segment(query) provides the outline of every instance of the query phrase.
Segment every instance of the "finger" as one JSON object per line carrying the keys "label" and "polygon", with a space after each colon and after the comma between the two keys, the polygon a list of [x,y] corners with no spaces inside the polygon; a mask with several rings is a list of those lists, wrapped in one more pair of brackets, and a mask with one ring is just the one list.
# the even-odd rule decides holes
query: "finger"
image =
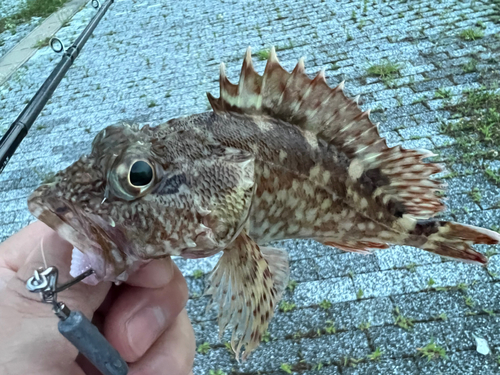
{"label": "finger", "polygon": [[22,266],[33,249],[39,248],[42,240],[50,242],[50,240],[55,240],[51,237],[57,236],[60,240],[65,242],[49,227],[42,222],[36,221],[21,230],[0,244],[0,267],[7,267],[17,272],[21,266]]}
{"label": "finger", "polygon": [[100,329],[103,325],[104,317],[106,316],[118,297],[122,292],[124,286],[129,285],[147,288],[159,288],[164,286],[170,282],[174,275],[174,264],[169,257],[152,261],[138,271],[131,275],[125,283],[119,286],[112,285],[105,299],[94,315],[93,323],[97,325]]}
{"label": "finger", "polygon": [[104,320],[104,316],[106,316],[126,284],[134,286],[148,288],[161,288],[168,284],[174,276],[174,263],[169,257],[167,258],[154,260],[143,267],[130,276],[126,282],[120,286],[112,285],[105,299],[96,312],[99,317],[93,316],[95,321],[97,317],[99,323]]}
{"label": "finger", "polygon": [[142,288],[130,286],[124,286],[121,293],[111,307],[105,321],[104,328],[105,335],[110,342],[120,353],[127,362],[133,362],[139,359],[172,323],[186,304],[188,296],[187,285],[185,280],[177,267],[173,265],[174,272],[171,281],[162,288]]}
{"label": "finger", "polygon": [[194,332],[185,309],[177,317],[172,324],[139,361],[130,365],[129,375],[187,375],[191,373],[195,354],[195,341]]}
{"label": "finger", "polygon": [[160,288],[168,284],[172,279],[174,275],[174,264],[170,257],[167,258],[154,260],[149,263],[137,271],[129,277],[126,283],[133,286],[148,288]]}

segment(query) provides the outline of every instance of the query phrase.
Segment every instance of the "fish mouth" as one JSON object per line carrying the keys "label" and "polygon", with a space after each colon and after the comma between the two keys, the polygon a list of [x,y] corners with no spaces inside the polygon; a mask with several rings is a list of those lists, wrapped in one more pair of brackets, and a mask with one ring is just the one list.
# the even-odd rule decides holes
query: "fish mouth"
{"label": "fish mouth", "polygon": [[136,261],[130,256],[131,252],[124,235],[119,229],[114,227],[99,216],[77,209],[74,204],[63,199],[46,195],[46,189],[39,187],[28,199],[28,208],[33,215],[57,232],[59,236],[73,245],[72,259],[70,273],[74,278],[91,268],[95,273],[83,280],[85,284],[95,285],[102,281],[113,281],[118,283],[126,280],[131,270],[137,268]]}

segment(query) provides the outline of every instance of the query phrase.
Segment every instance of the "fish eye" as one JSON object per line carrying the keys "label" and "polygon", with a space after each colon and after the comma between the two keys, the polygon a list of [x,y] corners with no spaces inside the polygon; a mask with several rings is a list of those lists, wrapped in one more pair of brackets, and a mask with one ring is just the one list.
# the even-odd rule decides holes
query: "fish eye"
{"label": "fish eye", "polygon": [[154,177],[154,172],[152,166],[148,162],[141,160],[134,162],[131,167],[129,171],[129,183],[135,187],[141,187],[146,186],[152,182]]}

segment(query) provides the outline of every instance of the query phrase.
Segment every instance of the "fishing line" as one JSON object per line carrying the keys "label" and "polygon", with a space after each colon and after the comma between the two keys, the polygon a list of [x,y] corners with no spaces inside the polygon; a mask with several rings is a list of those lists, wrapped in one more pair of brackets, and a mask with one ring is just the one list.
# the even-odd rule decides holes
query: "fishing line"
{"label": "fishing line", "polygon": [[44,252],[43,245],[43,241],[44,237],[42,237],[41,240],[40,248],[41,250],[41,254],[43,259],[44,267],[47,268],[48,268]]}

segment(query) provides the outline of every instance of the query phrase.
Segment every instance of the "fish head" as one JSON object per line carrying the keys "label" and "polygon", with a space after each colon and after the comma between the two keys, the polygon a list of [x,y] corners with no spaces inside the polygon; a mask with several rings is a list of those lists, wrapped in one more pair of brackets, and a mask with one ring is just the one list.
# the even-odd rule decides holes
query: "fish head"
{"label": "fish head", "polygon": [[82,157],[67,168],[59,172],[51,179],[37,188],[28,199],[28,207],[31,213],[54,230],[74,246],[71,273],[74,277],[92,267],[95,273],[84,281],[90,284],[95,284],[100,281],[111,281],[118,282],[126,280],[129,274],[152,259],[173,255],[181,255],[184,251],[198,249],[208,256],[217,246],[211,229],[202,223],[207,211],[201,208],[199,196],[192,191],[186,172],[191,149],[169,139],[172,135],[154,133],[153,128],[133,126],[124,124],[107,127],[99,133],[93,141],[91,153]]}

